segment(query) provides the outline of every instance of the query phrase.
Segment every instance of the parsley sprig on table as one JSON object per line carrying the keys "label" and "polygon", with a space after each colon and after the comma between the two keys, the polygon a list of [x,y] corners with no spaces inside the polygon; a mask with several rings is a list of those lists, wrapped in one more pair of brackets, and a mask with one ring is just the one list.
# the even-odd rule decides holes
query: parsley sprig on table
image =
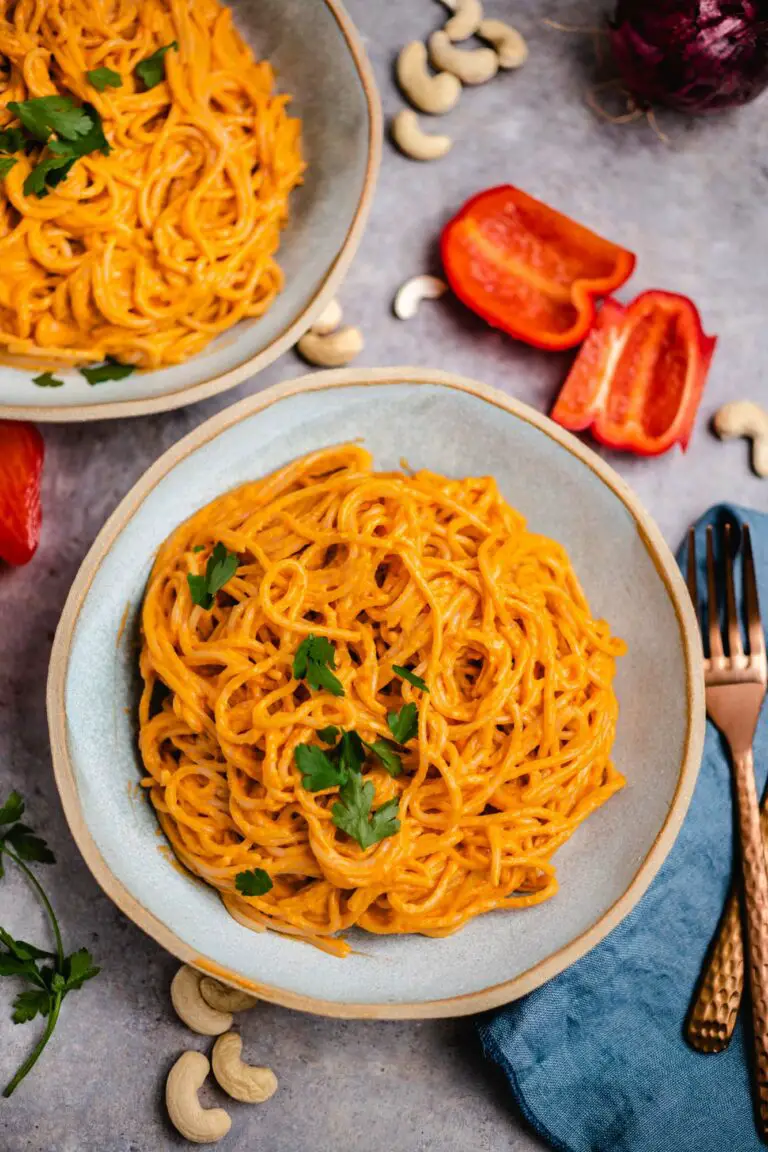
{"label": "parsley sprig on table", "polygon": [[47,1021],[41,1039],[4,1089],[3,1096],[9,1097],[35,1065],[55,1029],[62,1002],[66,995],[81,988],[85,982],[96,976],[100,970],[93,962],[89,951],[84,948],[65,956],[58,920],[44,890],[28,863],[52,864],[56,859],[45,842],[21,821],[25,805],[20,793],[13,791],[0,809],[0,877],[4,876],[4,857],[20,868],[39,896],[50,922],[55,942],[55,952],[43,950],[21,939],[16,939],[5,929],[0,926],[0,977],[13,977],[22,979],[30,986],[19,993],[14,1001],[12,1019],[16,1024],[29,1022],[39,1015]]}

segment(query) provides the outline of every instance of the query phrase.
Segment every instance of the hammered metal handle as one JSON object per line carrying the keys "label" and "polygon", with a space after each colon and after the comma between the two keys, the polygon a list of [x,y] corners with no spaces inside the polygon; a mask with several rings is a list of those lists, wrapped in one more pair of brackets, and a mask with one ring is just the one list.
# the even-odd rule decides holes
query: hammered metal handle
{"label": "hammered metal handle", "polygon": [[[743,991],[745,970],[738,888],[734,882],[727,899],[716,942],[692,1006],[687,1026],[687,1037],[693,1048],[706,1053],[722,1052],[728,1045],[734,1031]],[[760,825],[764,846],[768,844],[768,799],[761,812]]]}

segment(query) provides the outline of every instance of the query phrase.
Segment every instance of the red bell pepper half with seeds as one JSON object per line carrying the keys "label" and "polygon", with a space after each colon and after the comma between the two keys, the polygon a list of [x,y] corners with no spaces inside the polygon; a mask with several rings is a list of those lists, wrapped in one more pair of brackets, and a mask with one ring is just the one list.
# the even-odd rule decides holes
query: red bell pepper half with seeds
{"label": "red bell pepper half with seeds", "polygon": [[684,296],[654,290],[643,293],[626,306],[611,298],[605,301],[595,324],[578,354],[550,417],[570,431],[589,430],[601,444],[647,456],[660,455],[679,442],[684,451],[687,447],[717,340],[705,334],[696,306]]}
{"label": "red bell pepper half with seeds", "polygon": [[467,306],[492,325],[533,346],[551,350],[571,349],[583,341],[595,320],[596,301],[615,291],[630,277],[635,265],[635,256],[518,189],[507,185],[484,191],[467,202],[442,233],[441,250],[444,269],[453,291]]}
{"label": "red bell pepper half with seeds", "polygon": [[44,443],[38,430],[31,424],[12,421],[0,421],[0,559],[12,565],[23,565],[31,559],[38,545],[41,523],[40,487],[44,455]]}

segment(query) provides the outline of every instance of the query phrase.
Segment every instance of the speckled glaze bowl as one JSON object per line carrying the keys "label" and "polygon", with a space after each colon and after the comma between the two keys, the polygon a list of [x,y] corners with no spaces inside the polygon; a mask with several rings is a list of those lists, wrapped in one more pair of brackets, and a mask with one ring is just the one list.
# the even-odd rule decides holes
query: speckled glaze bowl
{"label": "speckled glaze bowl", "polygon": [[[48,689],[48,709],[55,775],[70,828],[95,878],[124,912],[178,957],[261,997],[295,1008],[346,1017],[423,1017],[471,1013],[512,1000],[554,976],[600,941],[636,904],[665,858],[682,822],[694,785],[703,743],[704,713],[699,633],[683,580],[658,530],[620,477],[580,442],[526,406],[480,384],[438,372],[408,368],[387,370],[360,369],[318,374],[271,388],[220,413],[166,452],[125,498],[99,535],[74,582],[54,642]],[[229,916],[215,891],[182,871],[169,856],[150,804],[138,792],[136,629],[143,593],[156,549],[181,520],[229,488],[270,472],[303,453],[360,437],[381,469],[396,469],[400,459],[452,476],[494,474],[503,495],[527,517],[531,528],[559,540],[567,548],[595,614],[605,617],[630,646],[615,681],[621,709],[614,755],[628,786],[588,820],[555,856],[561,889],[551,902],[525,911],[488,913],[447,939],[350,933],[354,954],[339,960],[294,939],[247,930]]]}
{"label": "speckled glaze bowl", "polygon": [[0,364],[0,418],[66,422],[131,416],[181,407],[232,387],[263,369],[299,339],[338,289],[361,238],[373,196],[381,149],[381,115],[375,81],[359,37],[339,0],[228,0],[236,23],[258,58],[269,58],[276,71],[278,88],[294,95],[291,111],[302,118],[304,155],[308,165],[304,185],[291,193],[291,218],[282,235],[278,261],[285,274],[285,287],[264,317],[241,322],[186,363],[91,387],[76,370],[56,371],[66,384],[57,390],[34,387],[31,379],[43,366]]}

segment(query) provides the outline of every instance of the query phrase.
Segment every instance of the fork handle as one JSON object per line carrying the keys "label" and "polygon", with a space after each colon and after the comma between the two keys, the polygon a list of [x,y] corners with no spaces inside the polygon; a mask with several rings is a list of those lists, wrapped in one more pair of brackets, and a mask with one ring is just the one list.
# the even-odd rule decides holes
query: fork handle
{"label": "fork handle", "polygon": [[[687,1025],[687,1037],[690,1044],[699,1051],[710,1053],[722,1052],[730,1042],[735,1026],[743,991],[745,973],[741,918],[737,883],[732,883],[718,931],[716,942],[692,1005]],[[764,848],[768,843],[768,797],[761,810],[760,825]]]}
{"label": "fork handle", "polygon": [[755,1052],[755,1078],[757,1093],[756,1108],[760,1137],[768,1137],[768,880],[755,781],[752,750],[734,753],[734,772],[740,834],[747,932],[747,946]]}

